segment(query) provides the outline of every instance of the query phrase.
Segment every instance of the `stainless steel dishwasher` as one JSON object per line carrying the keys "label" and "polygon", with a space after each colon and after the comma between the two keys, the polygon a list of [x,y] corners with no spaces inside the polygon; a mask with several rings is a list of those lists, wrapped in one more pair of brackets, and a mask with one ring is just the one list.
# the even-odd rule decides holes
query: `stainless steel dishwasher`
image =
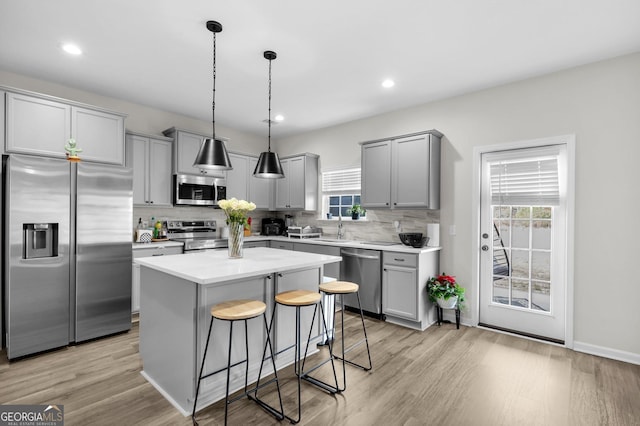
{"label": "stainless steel dishwasher", "polygon": [[[342,248],[340,254],[342,258],[340,265],[340,280],[353,282],[359,284],[359,291],[362,308],[365,314],[379,319],[383,319],[382,312],[382,291],[381,268],[381,252],[377,250],[348,248]],[[348,294],[344,296],[344,302],[346,310],[357,311],[358,307],[357,298],[355,294]]]}

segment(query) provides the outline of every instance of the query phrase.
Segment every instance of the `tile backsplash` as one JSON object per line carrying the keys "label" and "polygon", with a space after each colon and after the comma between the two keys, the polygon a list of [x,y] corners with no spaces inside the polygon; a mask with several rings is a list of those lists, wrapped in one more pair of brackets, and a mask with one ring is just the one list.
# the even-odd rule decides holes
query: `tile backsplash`
{"label": "tile backsplash", "polygon": [[[366,218],[357,221],[343,220],[344,239],[361,240],[399,242],[398,232],[427,232],[427,223],[440,223],[440,210],[409,210],[367,209]],[[225,213],[221,210],[212,208],[183,206],[177,207],[133,207],[133,228],[137,227],[138,219],[150,222],[152,217],[162,220],[173,219],[192,219],[196,220],[213,219],[217,221],[218,233],[225,224]],[[337,238],[338,220],[334,218],[333,220],[319,219],[317,212],[291,212],[295,225],[319,227],[323,229],[323,236],[330,238]],[[261,219],[265,217],[277,217],[284,218],[286,212],[254,211],[249,214],[252,218],[252,233],[259,233],[261,229]],[[394,226],[395,221],[399,222],[401,230],[397,232]]]}

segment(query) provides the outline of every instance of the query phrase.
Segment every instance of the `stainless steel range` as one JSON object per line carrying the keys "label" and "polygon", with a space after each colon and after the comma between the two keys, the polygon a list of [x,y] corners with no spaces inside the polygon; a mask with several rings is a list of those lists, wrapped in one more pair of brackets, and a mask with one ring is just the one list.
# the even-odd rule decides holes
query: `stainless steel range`
{"label": "stainless steel range", "polygon": [[227,248],[227,239],[217,238],[216,225],[216,220],[167,220],[167,237],[171,240],[184,242],[184,251],[189,252],[200,251],[210,249]]}

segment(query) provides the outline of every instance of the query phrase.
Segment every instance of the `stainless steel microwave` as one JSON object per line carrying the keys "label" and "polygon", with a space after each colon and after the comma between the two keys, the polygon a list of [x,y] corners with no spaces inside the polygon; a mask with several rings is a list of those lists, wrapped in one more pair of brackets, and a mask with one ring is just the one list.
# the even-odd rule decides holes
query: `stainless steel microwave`
{"label": "stainless steel microwave", "polygon": [[217,207],[217,201],[226,198],[226,182],[224,178],[218,178],[205,176],[187,175],[174,175],[174,205],[183,205],[204,206]]}

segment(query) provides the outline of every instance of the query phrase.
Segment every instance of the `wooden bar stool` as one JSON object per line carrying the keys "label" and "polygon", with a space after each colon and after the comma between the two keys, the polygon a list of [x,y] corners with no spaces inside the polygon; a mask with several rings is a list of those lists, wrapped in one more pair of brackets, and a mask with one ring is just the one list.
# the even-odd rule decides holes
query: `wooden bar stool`
{"label": "wooden bar stool", "polygon": [[[304,370],[304,364],[308,351],[319,303],[324,327],[326,328],[326,320],[324,315],[321,297],[321,293],[308,290],[293,290],[280,293],[275,296],[276,305],[287,306],[296,308],[296,336],[295,344],[279,351],[277,354],[282,353],[292,348],[295,348],[294,364],[294,370],[297,377],[298,387],[298,415],[296,420],[289,416],[284,416],[292,423],[298,423],[301,418],[301,380],[304,380],[332,394],[339,392],[337,376],[333,359],[332,345],[329,342],[329,359],[306,372]],[[304,357],[301,361],[301,320],[300,313],[301,307],[314,306],[314,312],[308,337]],[[335,387],[308,375],[313,371],[325,363],[331,361],[335,383]],[[276,311],[274,307],[270,327],[272,327]]]}
{"label": "wooden bar stool", "polygon": [[[192,415],[193,424],[198,425],[195,417],[196,413],[196,407],[201,381],[206,378],[226,370],[225,417],[225,425],[227,424],[228,410],[229,404],[249,394],[249,392],[258,392],[259,380],[255,387],[248,391],[249,349],[247,320],[262,316],[266,332],[267,340],[265,347],[269,347],[270,353],[273,354],[270,336],[270,328],[268,327],[265,313],[266,309],[265,303],[255,300],[233,300],[214,305],[211,309],[211,319],[197,386]],[[229,334],[227,367],[203,375],[204,367],[211,337],[214,319],[229,321],[230,326]],[[231,365],[232,338],[234,322],[244,320],[245,330],[245,352],[246,358]],[[229,397],[230,369],[243,363],[246,363],[244,393],[230,400]],[[278,379],[273,356],[271,358],[275,377],[261,386],[265,386],[275,381],[277,387],[280,404],[280,412],[262,401],[255,401],[263,408],[279,420],[284,419],[282,401]]]}
{"label": "wooden bar stool", "polygon": [[[342,357],[333,354],[334,358],[342,360],[343,366],[343,387],[341,391],[346,389],[346,374],[345,363],[361,368],[366,371],[372,370],[372,364],[370,352],[362,308],[361,307],[359,293],[359,285],[355,283],[346,281],[331,281],[331,282],[320,284],[319,290],[328,295],[340,296],[341,314],[341,331]],[[345,349],[344,338],[344,305],[343,300],[345,294],[352,294],[355,293],[358,301],[358,305],[364,338],[353,344],[349,348]],[[363,341],[366,345],[368,358],[368,367],[361,365],[346,359],[344,355],[363,343]],[[335,309],[334,311],[334,319],[335,317]]]}

